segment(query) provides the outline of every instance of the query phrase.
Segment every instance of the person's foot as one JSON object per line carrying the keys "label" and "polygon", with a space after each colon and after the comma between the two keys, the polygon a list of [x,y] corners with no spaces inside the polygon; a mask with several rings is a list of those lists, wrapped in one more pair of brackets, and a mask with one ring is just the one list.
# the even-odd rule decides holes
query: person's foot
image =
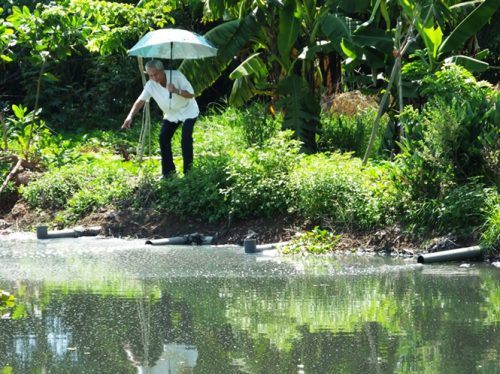
{"label": "person's foot", "polygon": [[160,181],[164,181],[168,179],[174,178],[176,177],[176,173],[172,172],[173,173],[170,173],[166,175],[162,175],[156,180]]}

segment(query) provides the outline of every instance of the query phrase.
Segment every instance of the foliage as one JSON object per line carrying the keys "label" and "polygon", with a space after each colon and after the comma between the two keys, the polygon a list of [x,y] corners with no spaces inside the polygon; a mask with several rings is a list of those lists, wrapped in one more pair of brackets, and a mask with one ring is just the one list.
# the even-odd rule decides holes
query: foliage
{"label": "foliage", "polygon": [[28,185],[20,189],[22,195],[30,207],[34,209],[44,209],[52,211],[64,210],[61,216],[71,222],[94,210],[120,200],[127,196],[131,193],[133,185],[128,180],[136,169],[131,165],[117,163],[112,160],[102,160],[96,159],[89,162],[55,168],[50,170]]}
{"label": "foliage", "polygon": [[426,80],[424,92],[430,97],[420,112],[407,105],[399,120],[404,125],[406,137],[401,144],[402,153],[396,158],[399,166],[396,181],[399,190],[414,200],[442,197],[449,186],[479,175],[485,176],[492,182],[495,178],[495,154],[493,150],[498,140],[498,131],[495,124],[495,103],[490,86],[476,81],[466,70],[454,65],[449,65]]}
{"label": "foliage", "polygon": [[[203,131],[205,136],[209,142],[199,149],[203,150],[209,147],[212,149],[214,144],[220,141],[226,141],[225,147],[229,146],[228,141],[234,146],[248,147],[249,146],[261,146],[277,135],[281,125],[280,120],[280,116],[272,116],[269,112],[264,102],[258,101],[254,101],[245,106],[238,108],[232,106],[228,106],[224,108],[214,107],[198,121],[196,126],[199,127],[201,122],[206,123],[210,130]],[[225,137],[220,137],[219,131],[223,133]],[[220,130],[215,128],[220,126]],[[217,120],[217,123],[212,122]]]}
{"label": "foliage", "polygon": [[268,111],[264,103],[256,102],[239,110],[237,118],[240,120],[236,122],[237,126],[241,127],[243,133],[243,137],[247,146],[262,146],[267,142],[274,137],[276,137],[280,128],[280,122],[281,118],[272,116]]}
{"label": "foliage", "polygon": [[232,160],[228,165],[226,171],[228,175],[227,182],[228,186],[221,190],[230,207],[230,214],[237,218],[243,218],[265,216],[270,216],[278,212],[286,212],[289,205],[288,175],[300,159],[299,151],[300,143],[291,139],[292,133],[287,130],[279,133],[262,147],[250,147],[232,156]]}
{"label": "foliage", "polygon": [[5,312],[9,310],[15,306],[15,299],[14,295],[11,294],[4,290],[0,289],[0,318],[4,317]]}
{"label": "foliage", "polygon": [[[376,111],[370,110],[362,113],[358,113],[353,116],[342,114],[335,114],[331,115],[323,114],[321,121],[322,124],[318,142],[318,150],[321,152],[332,152],[336,151],[345,152],[352,152],[355,157],[362,157],[367,147],[371,131],[371,127],[376,115]],[[380,155],[382,150],[382,144],[383,136],[387,126],[387,117],[384,117],[384,123],[378,127],[378,133],[374,147],[375,153]]]}
{"label": "foliage", "polygon": [[323,154],[308,156],[293,171],[290,178],[290,188],[292,192],[292,201],[291,210],[297,212],[304,217],[332,226],[339,226],[352,229],[368,229],[378,226],[391,220],[395,204],[392,195],[392,184],[389,179],[389,172],[383,166],[370,168],[364,168],[359,159],[353,158],[348,154],[333,153],[329,155]]}
{"label": "foliage", "polygon": [[491,251],[500,251],[500,196],[497,190],[493,189],[488,191],[487,192],[485,202],[484,201],[483,213],[485,217],[484,223],[481,228],[481,245]]}
{"label": "foliage", "polygon": [[285,246],[280,251],[285,254],[294,254],[306,252],[316,254],[325,254],[334,251],[336,245],[341,238],[341,235],[337,234],[325,229],[322,229],[317,226],[311,231],[305,232],[293,238],[290,243]]}
{"label": "foliage", "polygon": [[413,231],[420,234],[441,235],[452,233],[460,237],[470,237],[476,235],[481,225],[484,221],[484,214],[482,213],[487,196],[487,189],[475,179],[471,179],[468,183],[456,186],[450,186],[441,192],[440,195],[434,198],[423,198],[416,200],[409,200],[405,196],[401,196],[400,202],[402,206],[401,208],[405,213],[403,222]]}
{"label": "foliage", "polygon": [[156,206],[161,211],[172,213],[181,218],[212,222],[218,222],[228,217],[229,207],[220,191],[227,186],[227,174],[226,169],[228,164],[232,161],[231,157],[222,155],[212,156],[207,156],[196,159],[191,171],[182,178],[173,177],[154,185],[154,192],[156,199]]}

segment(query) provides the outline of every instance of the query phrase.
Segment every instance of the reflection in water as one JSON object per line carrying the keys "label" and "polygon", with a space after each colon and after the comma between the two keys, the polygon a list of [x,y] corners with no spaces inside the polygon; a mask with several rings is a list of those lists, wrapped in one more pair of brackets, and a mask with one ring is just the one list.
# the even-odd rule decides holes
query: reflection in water
{"label": "reflection in water", "polygon": [[455,265],[424,267],[408,262],[375,258],[341,257],[316,259],[283,259],[278,257],[246,255],[233,249],[199,249],[99,248],[55,249],[49,246],[32,256],[21,256],[19,250],[0,249],[0,287],[14,292],[17,303],[9,318],[0,320],[0,372],[27,373],[35,372],[72,373],[396,373],[419,372],[446,373],[498,373],[500,338],[498,327],[500,316],[499,270],[477,264],[466,270]]}

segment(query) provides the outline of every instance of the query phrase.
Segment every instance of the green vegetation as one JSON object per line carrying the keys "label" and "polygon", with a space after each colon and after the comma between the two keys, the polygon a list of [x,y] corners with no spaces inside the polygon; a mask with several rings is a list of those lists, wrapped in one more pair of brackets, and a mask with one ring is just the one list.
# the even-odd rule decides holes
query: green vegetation
{"label": "green vegetation", "polygon": [[[64,0],[47,3],[0,1],[0,84],[0,120],[2,127],[0,170],[2,177],[0,201],[9,208],[20,194],[31,209],[48,213],[54,225],[71,225],[94,211],[151,209],[190,220],[218,222],[289,214],[331,232],[369,231],[395,224],[424,237],[451,233],[478,241],[493,251],[498,250],[500,96],[498,88],[480,78],[495,75],[489,67],[499,53],[471,46],[482,37],[483,27],[498,14],[499,1],[487,0],[479,4],[424,1],[286,1],[270,5],[266,2],[167,2],[160,0],[144,0],[135,6],[124,2]],[[142,85],[135,62],[125,53],[146,30],[174,26],[201,32],[219,48],[218,56],[210,60],[173,62],[192,81],[204,112],[195,126],[195,163],[191,174],[157,182],[158,159],[151,157],[138,166],[136,153],[139,125],[126,134],[116,131]],[[319,107],[323,98],[356,90],[381,99],[379,107],[351,113]],[[25,186],[15,178],[24,170],[33,170],[35,178]],[[313,248],[322,231],[307,234]],[[155,139],[149,147],[150,156],[159,153]],[[180,155],[179,138],[175,138],[174,153]],[[150,138],[156,139],[159,126],[155,124]],[[499,48],[494,38],[490,48]]]}

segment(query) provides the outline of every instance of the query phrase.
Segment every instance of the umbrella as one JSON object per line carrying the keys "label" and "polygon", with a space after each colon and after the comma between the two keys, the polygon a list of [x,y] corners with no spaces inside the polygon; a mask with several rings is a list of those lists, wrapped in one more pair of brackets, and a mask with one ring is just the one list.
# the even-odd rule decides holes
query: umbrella
{"label": "umbrella", "polygon": [[[161,29],[148,32],[128,51],[128,55],[133,56],[151,58],[178,59],[196,59],[217,56],[217,49],[209,41],[199,34],[189,31],[181,29]],[[144,145],[146,129],[148,126],[143,125],[141,148],[139,152],[141,160]],[[172,81],[172,71],[170,68],[170,76],[169,81]],[[146,122],[150,121],[148,113],[146,116]],[[170,93],[170,100],[173,95]]]}
{"label": "umbrella", "polygon": [[138,41],[128,52],[129,55],[134,56],[171,59],[195,59],[216,56],[217,50],[209,41],[202,36],[190,31],[179,29],[161,29],[149,32]]}
{"label": "umbrella", "polygon": [[[197,33],[181,29],[160,29],[149,32],[140,39],[127,53],[132,56],[172,59],[194,59],[217,56],[217,49],[207,39]],[[172,77],[172,70],[170,70],[170,82]]]}

